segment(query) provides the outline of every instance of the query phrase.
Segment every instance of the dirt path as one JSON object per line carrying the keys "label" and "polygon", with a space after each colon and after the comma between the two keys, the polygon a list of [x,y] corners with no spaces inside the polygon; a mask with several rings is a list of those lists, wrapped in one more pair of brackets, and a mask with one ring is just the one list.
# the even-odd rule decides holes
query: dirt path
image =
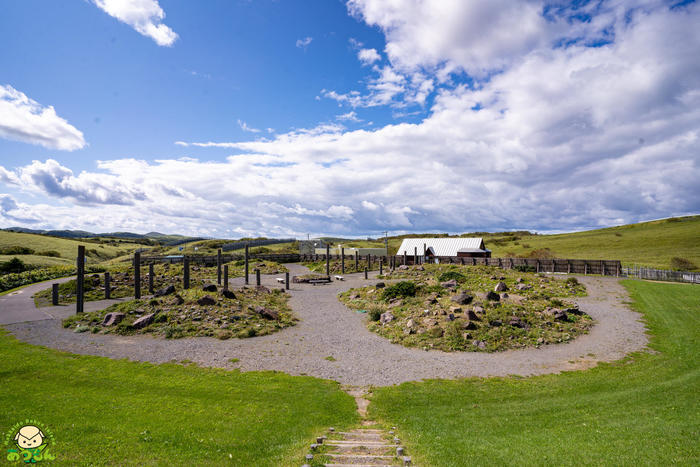
{"label": "dirt path", "polygon": [[[325,285],[292,284],[290,304],[300,321],[296,326],[268,336],[220,341],[213,338],[195,338],[168,340],[146,336],[128,336],[76,334],[62,328],[59,319],[49,319],[5,325],[19,340],[76,353],[155,362],[190,360],[204,366],[239,368],[243,371],[260,370],[276,370],[295,375],[303,374],[335,380],[347,385],[362,386],[383,386],[424,379],[480,376],[531,375],[591,367],[600,361],[614,361],[631,352],[643,349],[647,342],[644,325],[639,320],[640,316],[622,303],[628,298],[625,290],[614,278],[578,277],[588,288],[589,296],[578,300],[579,306],[597,321],[591,332],[569,343],[545,346],[539,349],[516,350],[497,353],[449,353],[408,348],[395,344],[367,330],[364,315],[351,311],[337,300],[338,292],[375,282],[371,277],[367,282],[361,274],[346,275],[346,280]],[[57,318],[73,313],[74,307],[50,307],[42,310]],[[26,291],[17,303],[23,300],[27,314],[36,310]],[[289,264],[290,275],[297,275],[309,271],[300,265]],[[263,277],[263,285],[279,287],[273,275]],[[243,285],[243,278],[231,280],[233,286]],[[90,304],[91,310],[106,306],[102,304]],[[0,307],[0,317],[5,314]]]}

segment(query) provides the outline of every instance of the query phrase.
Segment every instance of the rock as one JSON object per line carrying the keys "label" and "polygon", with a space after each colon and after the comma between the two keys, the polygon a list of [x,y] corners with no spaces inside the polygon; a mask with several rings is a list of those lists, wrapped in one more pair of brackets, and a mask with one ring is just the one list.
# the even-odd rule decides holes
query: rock
{"label": "rock", "polygon": [[99,286],[101,282],[100,277],[99,275],[95,274],[91,276],[91,281],[93,286]]}
{"label": "rock", "polygon": [[486,295],[486,299],[492,301],[500,301],[500,295],[497,293],[493,291],[489,291]]}
{"label": "rock", "polygon": [[258,286],[256,286],[256,291],[263,293],[271,293],[270,289],[262,285]]}
{"label": "rock", "polygon": [[256,306],[255,308],[255,312],[261,315],[263,318],[271,320],[276,320],[279,318],[279,314],[277,311],[268,309],[260,306]]}
{"label": "rock", "polygon": [[475,323],[470,320],[464,319],[460,319],[458,320],[460,328],[464,330],[473,330],[477,328],[477,327],[476,323]]}
{"label": "rock", "polygon": [[[465,317],[470,320],[476,321],[480,321],[481,319],[473,310],[469,309],[467,309],[465,313]],[[483,313],[483,308],[482,311]]]}
{"label": "rock", "polygon": [[394,319],[394,315],[390,312],[386,312],[381,314],[380,317],[380,322],[382,325],[390,323]]}
{"label": "rock", "polygon": [[537,339],[537,343],[540,344],[544,343],[544,339],[541,337]]}
{"label": "rock", "polygon": [[423,271],[425,270],[423,266],[421,265],[418,266],[413,268],[418,271]]}
{"label": "rock", "polygon": [[584,314],[580,309],[576,308],[569,308],[564,311],[568,314],[570,314],[579,315],[579,316]]}
{"label": "rock", "polygon": [[126,314],[122,313],[112,312],[113,313],[108,313],[106,314],[102,323],[103,326],[110,326],[115,325],[119,323],[124,319],[125,315]]}
{"label": "rock", "polygon": [[464,340],[467,340],[471,338],[471,333],[467,332],[464,332],[462,336]]}
{"label": "rock", "polygon": [[423,323],[426,327],[430,328],[436,326],[438,323],[438,321],[432,318],[425,318],[424,320],[423,318]]}
{"label": "rock", "polygon": [[482,314],[485,312],[483,307],[477,305],[473,307],[473,312],[475,313]]}
{"label": "rock", "polygon": [[501,301],[502,300],[507,299],[509,297],[508,293],[504,293],[506,292],[500,294]]}
{"label": "rock", "polygon": [[484,341],[476,340],[475,339],[472,343],[472,345],[482,350],[484,350],[486,349],[486,345]]}
{"label": "rock", "polygon": [[472,302],[474,297],[464,292],[459,293],[459,294],[452,296],[450,300],[461,305],[465,305],[470,303]]}
{"label": "rock", "polygon": [[543,315],[544,314],[548,316],[552,316],[555,320],[561,321],[565,321],[569,318],[566,312],[560,309],[556,308],[548,308],[543,311]]}
{"label": "rock", "polygon": [[406,324],[406,327],[409,328],[415,328],[416,326],[415,321],[413,319],[409,319]]}
{"label": "rock", "polygon": [[501,320],[497,319],[495,320],[491,320],[489,323],[490,326],[493,327],[499,327],[503,324]]}
{"label": "rock", "polygon": [[462,312],[462,308],[457,306],[453,306],[449,308],[450,313],[460,313]]}
{"label": "rock", "polygon": [[228,299],[236,299],[236,296],[234,292],[230,290],[223,290],[222,292],[222,296]]}
{"label": "rock", "polygon": [[507,285],[504,282],[500,281],[502,282],[498,282],[494,289],[494,292],[504,292],[508,290],[508,289]]}
{"label": "rock", "polygon": [[516,283],[520,284],[524,282],[524,279],[522,277],[518,277],[520,278],[517,278]]}
{"label": "rock", "polygon": [[154,293],[154,297],[157,297],[169,295],[175,293],[175,286],[171,285],[157,291]]}
{"label": "rock", "polygon": [[207,295],[197,300],[197,304],[201,306],[209,306],[214,305],[218,302],[212,297]]}
{"label": "rock", "polygon": [[144,328],[152,323],[154,318],[155,313],[153,313],[142,316],[135,321],[133,322],[132,327],[136,329],[140,329]]}
{"label": "rock", "polygon": [[367,291],[367,295],[371,295],[375,293],[376,289],[370,289]]}
{"label": "rock", "polygon": [[451,279],[451,280],[444,282],[443,281],[440,285],[444,288],[456,288],[458,284],[456,280],[455,279]]}
{"label": "rock", "polygon": [[378,289],[384,288],[385,287],[385,283],[383,282],[379,282],[375,284],[375,288]]}
{"label": "rock", "polygon": [[184,304],[185,300],[178,294],[175,294],[173,298],[175,299],[175,305],[179,305],[177,306]]}
{"label": "rock", "polygon": [[408,270],[409,268],[409,266],[405,265],[401,265],[396,269],[401,270]]}
{"label": "rock", "polygon": [[428,330],[428,334],[432,337],[437,338],[442,337],[444,334],[444,330],[440,327],[434,327]]}
{"label": "rock", "polygon": [[511,326],[523,329],[527,329],[529,327],[521,318],[514,316],[512,317],[511,317],[508,324]]}
{"label": "rock", "polygon": [[532,289],[532,286],[528,284],[518,284],[516,288],[521,291],[526,290]]}
{"label": "rock", "polygon": [[404,303],[402,302],[404,301],[395,299],[391,301],[388,307],[391,308],[395,308],[400,306]]}
{"label": "rock", "polygon": [[349,299],[353,300],[361,298],[360,297],[360,295],[356,293],[354,293],[349,296]]}
{"label": "rock", "polygon": [[448,320],[450,321],[454,321],[455,319],[455,315],[453,313],[449,313],[451,314],[448,314]]}
{"label": "rock", "polygon": [[217,292],[217,286],[214,284],[207,284],[202,287],[203,292],[204,291],[209,292]]}

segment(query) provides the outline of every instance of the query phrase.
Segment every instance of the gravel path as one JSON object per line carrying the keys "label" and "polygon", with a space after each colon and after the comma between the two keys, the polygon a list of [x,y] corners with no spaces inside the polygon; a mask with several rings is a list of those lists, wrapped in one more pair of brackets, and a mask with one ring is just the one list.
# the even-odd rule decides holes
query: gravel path
{"label": "gravel path", "polygon": [[[128,336],[77,334],[62,328],[59,319],[75,312],[73,307],[53,307],[41,309],[54,318],[4,325],[22,341],[76,353],[155,362],[190,360],[203,366],[239,368],[243,371],[262,370],[278,370],[294,375],[304,374],[338,381],[344,384],[360,386],[383,386],[422,379],[544,374],[591,367],[602,361],[613,361],[645,347],[648,340],[640,316],[622,303],[629,297],[615,278],[577,276],[588,288],[588,296],[577,300],[581,309],[598,321],[589,334],[581,336],[569,343],[545,346],[539,349],[515,350],[496,353],[449,353],[408,348],[395,344],[367,330],[364,315],[347,309],[336,297],[338,292],[377,281],[371,278],[366,282],[361,274],[346,275],[346,281],[323,285],[291,284],[290,305],[300,320],[297,325],[267,336],[222,341],[212,338],[193,338],[169,340],[147,336]],[[17,301],[24,300],[24,308],[35,310],[28,293],[14,296]],[[290,275],[298,275],[309,271],[301,265],[289,264]],[[262,283],[270,287],[279,287],[273,275],[262,277]],[[105,302],[90,303],[90,310],[107,306]],[[234,287],[244,284],[241,277],[230,281]],[[0,320],[4,314],[5,303],[0,303]],[[332,355],[335,361],[325,360]]]}

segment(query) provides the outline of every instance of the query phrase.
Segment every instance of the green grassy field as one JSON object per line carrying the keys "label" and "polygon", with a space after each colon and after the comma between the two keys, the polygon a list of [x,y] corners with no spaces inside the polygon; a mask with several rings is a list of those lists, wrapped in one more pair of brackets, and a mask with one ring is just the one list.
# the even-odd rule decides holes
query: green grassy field
{"label": "green grassy field", "polygon": [[436,466],[485,465],[698,465],[700,457],[700,365],[698,361],[700,326],[700,286],[624,281],[637,310],[643,313],[652,336],[650,345],[654,352],[639,352],[619,362],[600,365],[592,370],[527,378],[498,378],[451,381],[429,381],[375,389],[369,412],[380,420],[399,427],[399,436],[411,447],[415,464]]}
{"label": "green grassy field", "polygon": [[314,436],[331,426],[349,426],[357,422],[354,399],[339,390],[339,384],[309,377],[295,377],[273,372],[242,373],[171,364],[158,365],[67,354],[21,343],[0,330],[0,373],[2,380],[0,395],[0,426],[3,434],[17,422],[27,419],[37,419],[52,430],[56,443],[52,450],[58,465],[222,465],[259,466],[298,465]]}
{"label": "green grassy field", "polygon": [[86,248],[87,263],[96,263],[125,254],[143,246],[138,244],[127,242],[112,244],[102,244],[34,234],[0,231],[0,248],[18,246],[34,249],[36,253],[46,251],[57,251],[61,256],[57,258],[38,255],[0,255],[2,262],[16,256],[26,263],[34,265],[47,266],[74,264],[77,253],[78,246],[83,244]]}
{"label": "green grassy field", "polygon": [[[483,236],[486,247],[491,250],[493,257],[525,257],[545,253],[557,258],[580,259],[619,259],[625,267],[635,265],[664,269],[672,268],[671,261],[673,257],[683,258],[694,264],[696,268],[683,268],[690,270],[700,270],[700,216],[688,216],[581,232],[552,235],[531,235],[523,232],[511,233],[480,233],[466,236]],[[383,238],[375,241],[359,240],[351,240],[340,242],[349,247],[384,247]],[[402,241],[402,237],[388,237],[389,254],[395,254]]]}

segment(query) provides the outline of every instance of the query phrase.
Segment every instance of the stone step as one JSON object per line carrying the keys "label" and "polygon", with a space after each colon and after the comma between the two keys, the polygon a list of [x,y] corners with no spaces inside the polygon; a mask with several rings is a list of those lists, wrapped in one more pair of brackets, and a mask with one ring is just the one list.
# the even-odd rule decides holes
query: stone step
{"label": "stone step", "polygon": [[398,446],[395,444],[391,444],[387,441],[383,440],[332,440],[328,440],[323,444],[328,445],[344,445],[367,446]]}
{"label": "stone step", "polygon": [[398,465],[399,464],[338,464],[332,463],[334,464],[324,464],[324,467],[394,467]]}
{"label": "stone step", "polygon": [[370,445],[358,443],[359,444],[334,444],[330,443],[325,445],[331,448],[333,453],[342,454],[373,455],[393,455],[396,451],[397,445]]}
{"label": "stone step", "polygon": [[388,455],[369,455],[347,454],[336,454],[326,453],[325,455],[331,458],[332,461],[336,463],[355,465],[361,464],[364,465],[382,465],[394,463],[397,457]]}
{"label": "stone step", "polygon": [[382,441],[383,439],[383,435],[381,432],[375,433],[351,432],[341,432],[340,435],[342,435],[345,440],[364,440],[373,441],[371,440]]}

